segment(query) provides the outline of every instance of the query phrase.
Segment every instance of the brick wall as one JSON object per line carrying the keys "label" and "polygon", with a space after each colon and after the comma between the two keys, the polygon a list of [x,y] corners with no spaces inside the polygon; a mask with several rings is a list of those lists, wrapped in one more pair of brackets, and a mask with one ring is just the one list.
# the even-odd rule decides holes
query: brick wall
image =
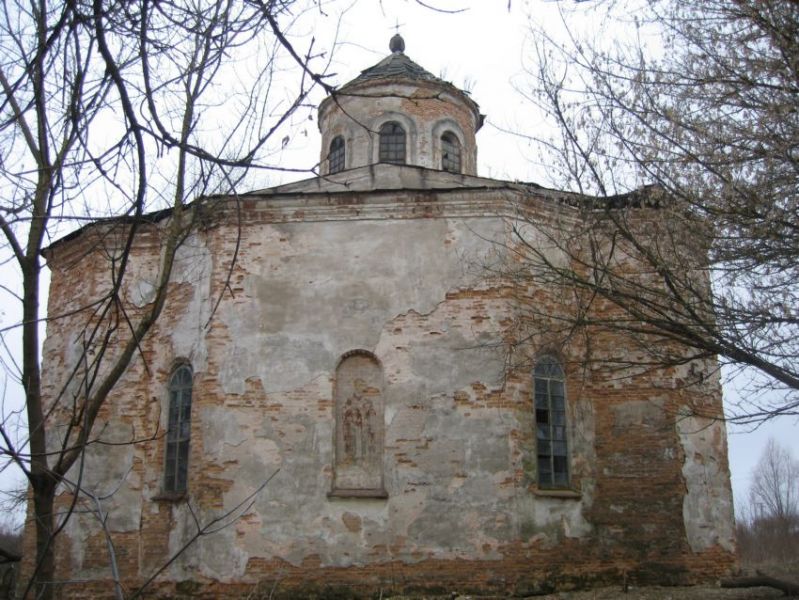
{"label": "brick wall", "polygon": [[[613,582],[692,583],[714,579],[733,565],[729,479],[723,426],[710,422],[687,427],[681,410],[701,397],[705,406],[720,412],[720,392],[717,379],[698,389],[686,388],[680,369],[662,369],[621,377],[602,366],[601,356],[617,351],[624,340],[604,331],[589,339],[564,340],[523,317],[526,302],[554,315],[565,306],[561,292],[534,283],[521,290],[487,268],[502,254],[514,203],[540,219],[568,211],[561,205],[506,190],[471,192],[324,195],[242,203],[243,226],[236,227],[236,207],[217,202],[205,229],[196,231],[181,251],[165,311],[105,408],[96,431],[104,441],[138,440],[134,443],[95,447],[88,453],[85,485],[100,491],[119,488],[104,504],[126,588],[135,589],[192,539],[201,525],[227,514],[213,535],[202,535],[156,579],[153,596],[246,597],[254,590],[306,590],[339,585],[365,593],[414,589],[532,591]],[[332,497],[335,437],[334,398],[336,364],[348,351],[366,349],[380,361],[384,379],[384,482],[388,498]],[[556,345],[566,367],[570,446],[571,492],[561,496],[537,489],[530,360]],[[177,502],[161,494],[168,378],[179,362],[190,362],[194,372],[188,495]],[[55,249],[49,314],[64,314],[107,286],[96,238],[86,233]],[[97,581],[98,595],[110,595],[106,540],[91,514],[75,515],[59,539],[60,577]],[[54,400],[75,355],[70,348],[88,317],[80,313],[50,322],[44,351],[46,388]],[[157,226],[140,237],[126,294],[132,309],[151,279],[158,245]],[[531,334],[524,351],[509,356],[509,342]],[[87,584],[64,586],[65,596],[87,595]],[[597,361],[587,368],[583,360],[588,345]],[[701,478],[691,466],[705,460]]]}

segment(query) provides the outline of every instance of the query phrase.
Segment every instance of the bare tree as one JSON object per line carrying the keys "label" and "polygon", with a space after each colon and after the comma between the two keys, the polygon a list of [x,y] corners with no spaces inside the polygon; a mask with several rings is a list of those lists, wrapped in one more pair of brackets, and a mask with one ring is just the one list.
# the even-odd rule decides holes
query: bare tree
{"label": "bare tree", "polygon": [[774,519],[786,524],[789,520],[799,518],[799,460],[793,457],[789,450],[777,442],[774,438],[770,438],[752,474],[752,481],[750,487],[750,501],[753,517],[759,519]]}
{"label": "bare tree", "polygon": [[792,579],[795,574],[796,549],[799,542],[799,462],[786,447],[771,437],[766,445],[756,466],[752,472],[749,494],[749,504],[738,517],[737,530],[738,547],[743,566],[767,570],[772,574]]}
{"label": "bare tree", "polygon": [[[790,0],[630,1],[584,2],[563,17],[568,42],[558,43],[542,29],[533,31],[530,86],[521,91],[547,115],[551,128],[533,136],[555,186],[590,196],[564,196],[573,218],[559,228],[531,221],[517,230],[521,268],[514,275],[561,287],[572,305],[554,320],[563,333],[614,331],[626,335],[636,358],[618,355],[619,367],[686,365],[697,360],[716,360],[754,373],[743,402],[731,415],[736,421],[754,423],[777,416],[799,414],[799,211],[799,3]],[[580,32],[575,24],[588,13],[593,25]],[[620,33],[607,44],[606,25]],[[553,259],[552,246],[566,259]]]}
{"label": "bare tree", "polygon": [[[291,44],[287,33],[295,16],[305,10],[322,10],[315,0],[285,0],[243,3],[227,0],[175,3],[145,0],[133,2],[19,0],[3,4],[0,16],[0,225],[3,235],[3,264],[13,272],[1,290],[18,305],[21,319],[2,331],[5,367],[23,386],[29,436],[18,436],[12,415],[4,414],[0,429],[2,458],[15,462],[28,478],[36,533],[35,569],[30,581],[23,584],[22,594],[52,599],[56,577],[54,544],[80,496],[82,466],[86,447],[94,441],[94,424],[109,396],[164,307],[176,253],[197,222],[206,194],[234,192],[251,167],[278,169],[270,160],[274,138],[303,106],[312,87],[323,83],[326,57],[312,46],[299,50]],[[40,350],[41,304],[43,279],[42,252],[48,244],[82,224],[113,216],[94,228],[93,244],[102,244],[106,280],[95,302],[62,316],[84,321],[79,355],[65,374],[67,381],[54,393],[43,393]],[[137,235],[158,221],[155,233],[160,250],[152,292],[144,303],[136,307],[125,294],[130,268],[130,250]],[[58,489],[74,489],[72,505],[55,506]],[[20,334],[22,353],[9,350],[5,340]],[[289,67],[295,75],[276,83],[275,74]],[[247,64],[247,77],[240,77],[240,65]],[[152,219],[147,212],[165,210]]]}

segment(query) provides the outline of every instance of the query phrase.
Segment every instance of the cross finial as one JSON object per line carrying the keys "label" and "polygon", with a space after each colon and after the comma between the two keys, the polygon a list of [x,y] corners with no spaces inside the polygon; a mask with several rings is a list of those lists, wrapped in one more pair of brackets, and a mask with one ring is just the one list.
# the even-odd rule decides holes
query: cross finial
{"label": "cross finial", "polygon": [[399,30],[401,26],[404,26],[404,24],[400,24],[398,18],[396,20],[396,24],[393,26],[396,34],[399,34]]}
{"label": "cross finial", "polygon": [[396,29],[396,33],[394,35],[390,40],[389,47],[392,53],[400,53],[404,52],[405,46],[404,41],[402,37],[399,33],[399,29],[401,25],[397,18],[394,28]]}

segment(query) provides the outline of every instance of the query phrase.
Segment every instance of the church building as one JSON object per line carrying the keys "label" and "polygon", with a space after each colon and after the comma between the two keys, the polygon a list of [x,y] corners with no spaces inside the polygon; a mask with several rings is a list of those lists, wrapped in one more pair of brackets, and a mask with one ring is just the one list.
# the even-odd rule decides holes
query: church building
{"label": "church building", "polygon": [[[320,104],[321,158],[319,176],[238,196],[197,199],[203,215],[178,252],[165,308],[102,411],[95,431],[102,442],[87,449],[82,484],[99,497],[122,583],[132,591],[154,576],[147,593],[152,597],[322,597],[328,592],[368,598],[415,591],[523,594],[617,583],[691,584],[715,580],[735,564],[733,508],[717,364],[697,360],[624,378],[598,360],[586,368],[575,340],[550,331],[521,332],[525,302],[557,313],[569,299],[544,284],[517,289],[502,267],[513,262],[514,232],[540,220],[576,218],[581,197],[529,184],[478,177],[476,136],[485,118],[469,94],[428,72],[408,57],[402,37],[395,35],[388,55]],[[49,320],[43,355],[44,389],[55,399],[74,370],[88,316],[81,310],[107,285],[113,221],[87,225],[45,251],[52,277],[48,312],[67,317]],[[88,584],[63,588],[66,596],[111,589],[108,540],[95,512],[75,512],[58,539],[59,575]],[[136,236],[123,299],[134,310],[152,301],[159,232],[172,216],[165,210]],[[595,358],[625,343],[607,333],[593,341]],[[687,373],[703,373],[702,384],[686,389]],[[699,417],[689,409],[699,402],[705,408]]]}

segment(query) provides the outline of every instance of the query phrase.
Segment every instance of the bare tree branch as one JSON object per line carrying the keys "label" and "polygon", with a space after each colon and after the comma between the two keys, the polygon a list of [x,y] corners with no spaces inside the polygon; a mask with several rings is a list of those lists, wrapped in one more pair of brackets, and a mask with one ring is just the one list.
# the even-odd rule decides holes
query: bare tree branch
{"label": "bare tree branch", "polygon": [[[564,327],[621,332],[644,354],[628,364],[685,365],[684,356],[720,357],[723,363],[755,373],[748,387],[749,402],[734,408],[730,418],[746,424],[778,416],[799,414],[799,253],[799,214],[796,209],[799,192],[799,122],[797,110],[799,103],[799,4],[782,0],[691,3],[685,0],[659,0],[655,2],[600,2],[577,8],[562,7],[568,42],[560,44],[543,29],[534,31],[529,86],[521,92],[546,114],[554,128],[548,135],[534,134],[555,186],[595,197],[574,200],[571,218],[555,224],[528,220],[516,233],[521,263],[537,279],[570,291],[577,305],[557,317]],[[625,22],[629,35],[607,43],[574,30],[569,10],[598,13],[601,6],[617,26]],[[542,250],[538,238],[543,238],[550,249]]]}

